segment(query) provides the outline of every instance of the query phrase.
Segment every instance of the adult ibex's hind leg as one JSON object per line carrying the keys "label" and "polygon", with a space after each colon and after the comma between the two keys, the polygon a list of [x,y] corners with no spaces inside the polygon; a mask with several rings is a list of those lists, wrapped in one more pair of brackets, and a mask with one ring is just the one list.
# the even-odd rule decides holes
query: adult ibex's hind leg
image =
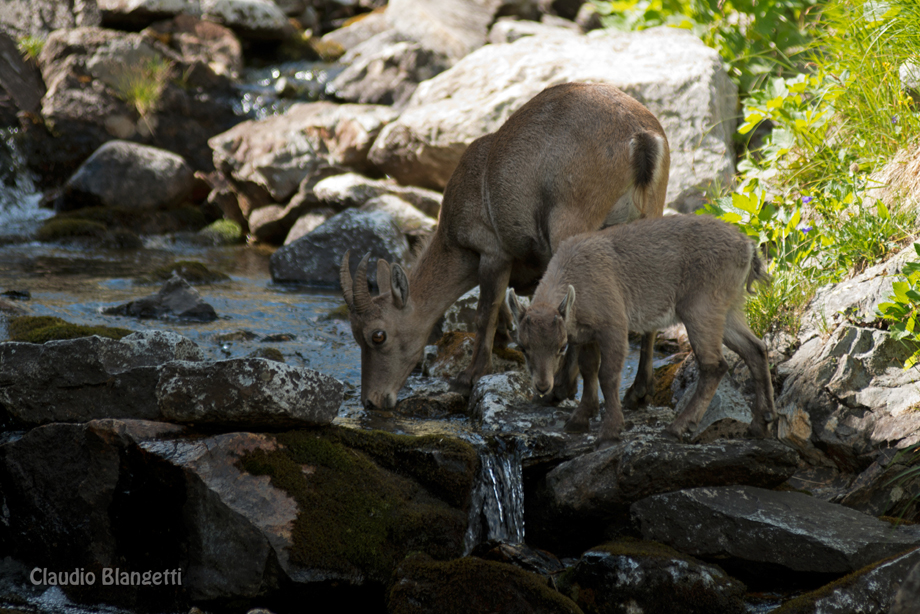
{"label": "adult ibex's hind leg", "polygon": [[733,310],[728,315],[725,326],[724,343],[733,351],[740,355],[749,369],[755,385],[755,398],[752,421],[747,433],[754,437],[764,438],[770,435],[770,428],[775,416],[773,392],[766,347],[763,342],[753,334],[739,311]]}
{"label": "adult ibex's hind leg", "polygon": [[483,255],[479,266],[480,298],[477,310],[476,327],[476,336],[470,365],[454,381],[454,386],[465,392],[469,391],[479,378],[491,372],[492,368],[492,352],[498,315],[510,280],[511,264],[493,257]]}
{"label": "adult ibex's hind leg", "polygon": [[634,382],[625,393],[622,406],[629,409],[637,409],[649,403],[654,392],[654,378],[653,355],[656,332],[652,331],[643,335],[640,350],[640,357]]}

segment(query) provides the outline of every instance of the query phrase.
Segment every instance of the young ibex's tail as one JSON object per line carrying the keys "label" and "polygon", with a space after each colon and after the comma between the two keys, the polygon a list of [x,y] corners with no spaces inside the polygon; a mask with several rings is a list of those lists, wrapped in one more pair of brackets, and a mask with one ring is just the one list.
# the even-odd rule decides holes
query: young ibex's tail
{"label": "young ibex's tail", "polygon": [[772,281],[772,275],[768,272],[764,263],[760,257],[758,248],[752,242],[752,249],[753,253],[749,272],[746,283],[746,289],[748,293],[754,294],[753,285],[756,284],[769,285]]}
{"label": "young ibex's tail", "polygon": [[[646,130],[637,132],[630,140],[629,145],[630,162],[632,166],[635,180],[635,195],[639,211],[648,211],[645,205],[646,199],[653,199],[661,202],[663,209],[664,196],[667,186],[670,162],[669,148],[666,140],[662,135]],[[657,215],[661,215],[662,211],[657,211]],[[660,192],[657,199],[655,192]]]}

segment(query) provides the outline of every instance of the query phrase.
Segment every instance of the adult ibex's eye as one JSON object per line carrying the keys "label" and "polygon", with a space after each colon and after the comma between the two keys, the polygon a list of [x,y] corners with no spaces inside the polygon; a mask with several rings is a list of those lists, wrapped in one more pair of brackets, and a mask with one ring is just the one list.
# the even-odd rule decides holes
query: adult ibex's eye
{"label": "adult ibex's eye", "polygon": [[560,348],[559,353],[560,355],[564,355],[567,351],[568,347],[568,344],[565,344]]}
{"label": "adult ibex's eye", "polygon": [[386,334],[383,330],[378,330],[373,332],[371,338],[374,343],[379,345],[383,343],[386,339]]}

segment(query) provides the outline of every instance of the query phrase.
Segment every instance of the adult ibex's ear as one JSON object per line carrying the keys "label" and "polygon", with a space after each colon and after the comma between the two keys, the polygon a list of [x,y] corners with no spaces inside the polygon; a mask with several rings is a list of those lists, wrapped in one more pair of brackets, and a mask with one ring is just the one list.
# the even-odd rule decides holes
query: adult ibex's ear
{"label": "adult ibex's ear", "polygon": [[515,292],[511,287],[506,294],[506,301],[513,318],[515,328],[519,328],[520,320],[524,311]]}
{"label": "adult ibex's ear", "polygon": [[561,302],[558,309],[564,320],[568,321],[573,306],[575,301],[575,290],[573,286],[569,284],[567,293]]}
{"label": "adult ibex's ear", "polygon": [[394,305],[398,308],[403,308],[408,301],[409,295],[409,284],[407,276],[403,268],[398,263],[393,263],[390,267],[390,286]]}

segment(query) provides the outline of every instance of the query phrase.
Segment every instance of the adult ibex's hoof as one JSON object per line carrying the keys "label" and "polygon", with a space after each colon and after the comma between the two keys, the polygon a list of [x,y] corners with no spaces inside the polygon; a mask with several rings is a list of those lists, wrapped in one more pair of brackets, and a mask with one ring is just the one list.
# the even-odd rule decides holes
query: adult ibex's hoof
{"label": "adult ibex's hoof", "polygon": [[602,424],[600,431],[598,435],[598,440],[596,446],[598,448],[605,447],[609,444],[615,443],[621,441],[621,429]]}
{"label": "adult ibex's hoof", "polygon": [[662,436],[666,440],[677,443],[689,443],[691,438],[691,430],[683,430],[679,428],[675,428],[673,424],[672,424],[663,431]]}
{"label": "adult ibex's hoof", "polygon": [[775,438],[771,424],[764,424],[754,420],[749,426],[745,434],[748,438],[760,439]]}
{"label": "adult ibex's hoof", "polygon": [[590,428],[589,420],[572,417],[564,424],[564,431],[568,433],[580,434],[589,432]]}
{"label": "adult ibex's hoof", "polygon": [[472,387],[472,382],[469,376],[465,373],[461,373],[455,378],[449,380],[449,387],[452,392],[456,392],[467,396],[470,394]]}
{"label": "adult ibex's hoof", "polygon": [[651,395],[646,393],[645,389],[638,391],[634,384],[626,392],[622,401],[622,407],[629,410],[636,410],[646,406],[651,402]]}

